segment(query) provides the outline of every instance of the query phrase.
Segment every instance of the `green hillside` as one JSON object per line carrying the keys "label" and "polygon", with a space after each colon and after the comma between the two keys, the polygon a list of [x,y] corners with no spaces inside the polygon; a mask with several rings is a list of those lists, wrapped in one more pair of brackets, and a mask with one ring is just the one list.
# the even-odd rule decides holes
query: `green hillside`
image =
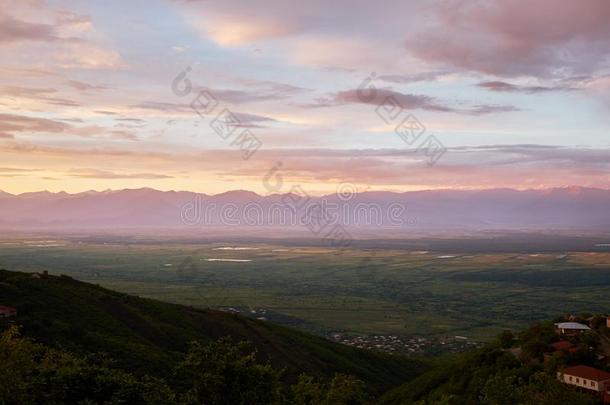
{"label": "green hillside", "polygon": [[[600,398],[557,381],[556,373],[566,367],[580,365],[591,367],[604,371],[610,371],[608,356],[610,348],[610,330],[606,325],[606,316],[583,314],[576,321],[583,322],[591,319],[592,330],[581,335],[569,336],[560,336],[556,333],[553,321],[539,322],[515,335],[509,331],[504,332],[483,348],[456,356],[436,360],[436,365],[420,376],[385,394],[375,402],[385,405],[415,404],[420,405],[436,404],[451,405],[505,405],[513,404],[536,405],[592,405],[601,403]],[[573,345],[571,350],[557,350],[551,345],[560,341]],[[555,322],[565,321],[564,317],[558,317]]]}
{"label": "green hillside", "polygon": [[219,311],[198,309],[122,294],[64,276],[38,276],[33,274],[0,270],[0,304],[18,308],[17,324],[21,325],[23,335],[42,343],[80,355],[99,352],[107,353],[121,368],[137,374],[151,374],[163,377],[182,359],[192,341],[209,342],[228,335],[235,341],[250,341],[256,349],[258,358],[263,361],[269,361],[274,368],[285,369],[284,379],[293,383],[301,373],[331,378],[337,372],[355,376],[364,381],[370,389],[380,393],[412,379],[426,370],[428,365],[421,361],[365,351],[334,343],[296,330]]}

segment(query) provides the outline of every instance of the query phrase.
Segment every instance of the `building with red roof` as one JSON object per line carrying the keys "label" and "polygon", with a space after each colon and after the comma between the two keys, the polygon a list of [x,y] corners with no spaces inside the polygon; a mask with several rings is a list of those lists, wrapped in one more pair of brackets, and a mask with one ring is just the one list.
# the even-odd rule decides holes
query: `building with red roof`
{"label": "building with red roof", "polygon": [[568,367],[556,373],[559,381],[587,391],[596,394],[606,402],[608,397],[608,390],[610,390],[610,373],[608,372],[591,367],[582,365],[578,365],[576,366]]}
{"label": "building with red roof", "polygon": [[550,345],[554,351],[559,351],[564,350],[569,351],[574,348],[574,344],[568,341],[560,341],[553,343]]}
{"label": "building with red roof", "polygon": [[17,309],[12,307],[0,305],[0,318],[5,318],[12,317],[17,315]]}

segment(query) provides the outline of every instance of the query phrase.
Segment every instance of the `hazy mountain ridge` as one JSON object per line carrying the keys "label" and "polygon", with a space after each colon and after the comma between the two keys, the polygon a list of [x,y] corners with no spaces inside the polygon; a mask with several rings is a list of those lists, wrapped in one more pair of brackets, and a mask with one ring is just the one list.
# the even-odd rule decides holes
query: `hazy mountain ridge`
{"label": "hazy mountain ridge", "polygon": [[40,192],[16,195],[0,192],[0,226],[6,229],[44,228],[49,229],[79,228],[84,229],[178,227],[192,228],[199,226],[228,227],[263,227],[288,228],[303,227],[300,221],[307,211],[305,207],[320,203],[334,222],[353,229],[391,228],[396,230],[431,229],[562,229],[601,229],[610,225],[610,190],[578,187],[535,190],[490,189],[486,190],[439,190],[404,192],[365,192],[342,197],[335,194],[299,200],[296,195],[280,194],[262,196],[252,192],[239,190],[212,195],[183,191],[160,191],[148,188],[111,191],[89,191],[77,194]]}

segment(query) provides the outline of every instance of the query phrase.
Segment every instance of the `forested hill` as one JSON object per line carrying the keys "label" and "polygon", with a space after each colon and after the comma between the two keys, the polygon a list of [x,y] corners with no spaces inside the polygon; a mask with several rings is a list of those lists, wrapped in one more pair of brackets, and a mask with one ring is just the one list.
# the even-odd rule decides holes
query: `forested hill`
{"label": "forested hill", "polygon": [[79,355],[104,352],[121,368],[138,375],[147,374],[165,377],[184,356],[192,341],[209,342],[229,335],[233,341],[248,341],[252,343],[261,361],[268,361],[275,369],[285,369],[282,379],[293,383],[301,373],[330,378],[337,372],[355,376],[365,382],[371,390],[379,393],[410,380],[424,371],[428,367],[420,361],[366,351],[338,344],[292,329],[220,311],[197,309],[124,294],[62,276],[38,275],[0,270],[0,304],[18,308],[18,315],[14,323],[22,326],[21,333],[35,341]]}

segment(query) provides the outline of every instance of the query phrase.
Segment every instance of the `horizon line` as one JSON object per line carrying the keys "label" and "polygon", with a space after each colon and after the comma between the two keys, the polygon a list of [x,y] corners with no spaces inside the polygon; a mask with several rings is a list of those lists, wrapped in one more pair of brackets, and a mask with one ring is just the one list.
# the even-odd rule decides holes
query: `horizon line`
{"label": "horizon line", "polygon": [[[278,193],[261,194],[254,191],[242,189],[231,189],[215,194],[210,194],[203,192],[188,190],[163,190],[150,187],[139,187],[137,188],[105,189],[103,190],[90,189],[79,192],[56,191],[44,190],[31,191],[15,194],[0,189],[0,194],[18,197],[29,194],[51,194],[55,195],[62,194],[73,196],[90,193],[91,194],[114,193],[128,191],[141,191],[146,190],[163,193],[189,193],[211,197],[220,196],[226,194],[238,192],[254,194],[259,197],[268,197],[276,195],[282,195],[295,194],[290,192]],[[579,190],[589,190],[610,191],[610,188],[592,187],[573,185],[558,187],[521,188],[503,187],[477,188],[424,188],[417,190],[395,191],[397,190],[375,190],[355,191],[351,193],[356,194],[386,193],[391,194],[406,194],[426,192],[469,192],[492,191],[513,191],[518,192],[541,191],[566,190],[578,189]],[[338,191],[334,193],[322,194],[308,193],[310,196],[319,198],[337,195]],[[339,186],[349,183],[340,183]]]}

